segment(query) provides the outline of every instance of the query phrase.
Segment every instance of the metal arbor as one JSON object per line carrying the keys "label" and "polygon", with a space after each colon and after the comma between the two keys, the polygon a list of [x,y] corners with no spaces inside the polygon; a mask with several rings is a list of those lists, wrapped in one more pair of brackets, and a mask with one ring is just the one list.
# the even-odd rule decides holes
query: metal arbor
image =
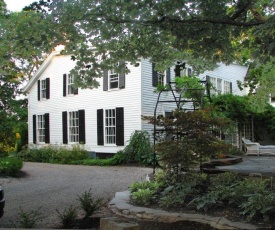
{"label": "metal arbor", "polygon": [[[154,119],[156,122],[157,116],[157,110],[160,103],[175,103],[176,105],[176,109],[181,110],[188,111],[192,111],[205,108],[204,107],[204,97],[207,97],[211,102],[210,93],[210,83],[208,78],[207,76],[206,80],[199,80],[198,82],[205,85],[204,89],[200,88],[189,88],[185,87],[179,88],[176,86],[176,82],[169,82],[166,88],[161,90],[158,95],[158,96],[154,111]],[[155,148],[156,142],[156,137],[157,133],[161,131],[162,132],[166,130],[157,130],[156,123],[154,121],[153,138],[154,138],[153,143],[153,174],[155,173],[156,163],[156,152]],[[183,98],[184,92],[188,92],[189,91],[194,91],[199,92],[200,96],[195,99],[193,98]],[[172,94],[172,99],[162,100],[161,99],[161,95],[165,92]],[[193,108],[183,108],[184,104],[185,103],[191,103],[193,106]],[[177,134],[177,140],[179,137],[177,132]],[[195,104],[199,106],[196,108]]]}

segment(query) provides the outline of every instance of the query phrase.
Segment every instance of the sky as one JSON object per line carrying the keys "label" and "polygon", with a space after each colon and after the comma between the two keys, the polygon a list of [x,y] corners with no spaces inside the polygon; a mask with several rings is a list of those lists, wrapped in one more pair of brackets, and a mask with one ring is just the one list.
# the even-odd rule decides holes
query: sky
{"label": "sky", "polygon": [[37,0],[4,0],[7,6],[7,9],[11,11],[20,11],[26,6],[27,6],[36,1]]}

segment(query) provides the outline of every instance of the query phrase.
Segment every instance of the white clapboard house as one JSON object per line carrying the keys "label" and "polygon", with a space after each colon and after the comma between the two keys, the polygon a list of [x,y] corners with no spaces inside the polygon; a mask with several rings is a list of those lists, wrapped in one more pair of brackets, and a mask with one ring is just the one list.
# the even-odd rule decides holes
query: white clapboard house
{"label": "white clapboard house", "polygon": [[[138,65],[133,66],[127,63],[126,64],[131,73],[125,75],[115,73],[111,70],[104,71],[104,77],[98,79],[101,85],[96,89],[77,89],[73,87],[73,77],[69,71],[74,68],[75,64],[70,55],[61,55],[59,51],[55,50],[50,54],[27,84],[24,89],[28,96],[28,113],[29,145],[39,147],[46,145],[69,146],[79,143],[84,145],[88,151],[94,152],[98,155],[114,153],[124,148],[129,140],[132,133],[136,130],[144,130],[152,132],[152,126],[141,119],[142,115],[153,115],[158,95],[154,91],[157,84],[161,82],[165,84],[173,79],[174,75],[174,66],[163,73],[157,73],[154,69],[154,65],[147,60],[141,60]],[[232,65],[226,66],[222,64],[215,71],[211,71],[201,76],[209,75],[213,84],[224,93],[230,90],[236,94],[241,94],[236,84],[236,80],[243,80],[248,68],[237,65]],[[157,113],[165,115],[166,112],[170,112],[175,108],[175,104],[171,103],[164,103],[158,106]],[[163,94],[162,97],[169,97],[169,94]],[[190,74],[190,69],[186,68]]]}

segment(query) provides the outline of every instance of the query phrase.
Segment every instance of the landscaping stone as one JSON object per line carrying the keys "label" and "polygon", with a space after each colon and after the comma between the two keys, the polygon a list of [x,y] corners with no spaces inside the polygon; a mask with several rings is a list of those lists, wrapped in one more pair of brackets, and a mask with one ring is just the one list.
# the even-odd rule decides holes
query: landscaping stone
{"label": "landscaping stone", "polygon": [[122,220],[116,217],[111,217],[107,218],[101,218],[100,223],[100,230],[140,230],[140,228],[138,224],[133,222]]}
{"label": "landscaping stone", "polygon": [[[122,204],[126,202],[130,202],[130,195],[129,191],[125,191],[125,192],[121,192],[117,195],[123,199],[119,199],[116,194],[115,198],[111,201],[109,207],[116,215],[121,216],[128,218],[133,218],[138,220],[149,221],[153,221],[167,223],[173,223],[177,222],[182,221],[197,223],[218,229],[246,229],[253,230],[258,228],[253,225],[245,223],[235,222],[230,221],[223,217],[213,217],[205,215],[199,214],[189,214],[168,212],[163,210],[157,210],[150,208],[140,207],[132,205],[128,203],[126,204],[128,205]],[[124,206],[131,207],[128,209],[120,209],[120,207],[126,207]]]}

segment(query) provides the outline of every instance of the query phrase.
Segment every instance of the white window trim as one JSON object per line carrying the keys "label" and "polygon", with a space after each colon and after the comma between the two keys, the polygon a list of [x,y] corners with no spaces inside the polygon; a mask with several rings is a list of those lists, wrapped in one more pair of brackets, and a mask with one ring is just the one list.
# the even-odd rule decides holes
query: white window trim
{"label": "white window trim", "polygon": [[[68,143],[72,144],[75,143],[79,143],[79,115],[78,111],[69,111],[68,114],[69,115],[68,118]],[[76,118],[72,119],[75,121],[77,119],[77,126],[73,124],[71,122],[71,114],[73,113],[77,113],[77,118]],[[75,128],[77,127],[77,134],[72,134],[71,132],[71,128]],[[72,137],[73,136],[77,138],[77,141],[71,141]]]}
{"label": "white window trim", "polygon": [[115,132],[116,132],[116,108],[114,107],[110,107],[112,108],[105,108],[104,111],[104,146],[117,146],[116,143],[116,133],[114,135],[115,141],[114,141],[115,143],[107,143],[107,137],[106,126],[107,128],[106,119],[106,111],[109,110],[114,110],[114,112],[115,124],[113,125],[115,129],[114,128]]}
{"label": "white window trim", "polygon": [[[67,92],[67,96],[72,96],[76,95],[74,93],[74,86],[73,88],[74,84],[74,76],[70,74],[66,75],[68,76],[67,79],[67,84],[66,88]],[[72,90],[69,90],[69,86],[70,88]]]}
{"label": "white window trim", "polygon": [[[37,115],[37,142],[43,144],[41,143],[45,143],[45,115],[43,114],[41,115]],[[41,137],[42,139],[44,141],[41,141]],[[39,119],[42,118],[41,120]],[[42,131],[42,135],[41,133]]]}
{"label": "white window trim", "polygon": [[[113,70],[109,70],[108,73],[108,87],[109,91],[118,90],[119,88],[119,73],[117,73]],[[111,76],[117,76],[115,77],[117,80],[113,82],[117,82],[117,87],[112,88],[111,85]]]}
{"label": "white window trim", "polygon": [[[40,92],[41,98],[42,100],[46,100],[46,94],[47,88],[46,79],[42,79],[41,81],[41,85]],[[43,87],[44,85],[44,89]]]}
{"label": "white window trim", "polygon": [[[166,85],[167,79],[166,81],[167,77],[166,74],[167,76],[167,71],[162,71],[164,72],[157,72],[157,84],[160,85],[164,85],[162,86]],[[160,82],[160,77],[162,77],[162,79]]]}

